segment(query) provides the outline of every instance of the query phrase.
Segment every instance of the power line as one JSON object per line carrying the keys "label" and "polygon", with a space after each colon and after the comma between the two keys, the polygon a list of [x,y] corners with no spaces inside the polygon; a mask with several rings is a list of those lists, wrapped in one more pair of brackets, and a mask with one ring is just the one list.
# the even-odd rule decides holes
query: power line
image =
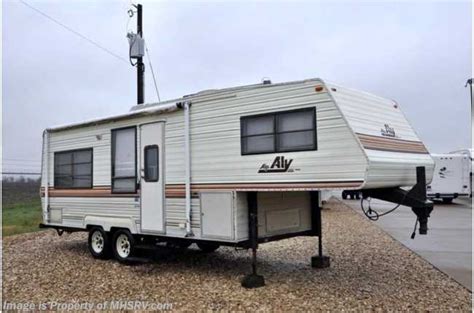
{"label": "power line", "polygon": [[23,0],[19,0],[21,3],[40,14],[41,15],[46,18],[60,26],[76,35],[77,36],[93,45],[107,53],[124,62],[128,64],[128,61],[124,58],[115,53],[108,49],[102,46],[98,43],[90,39],[84,35],[64,24],[40,10]]}
{"label": "power line", "polygon": [[29,161],[42,161],[39,159],[31,159],[15,158],[1,158],[4,160],[14,160]]}
{"label": "power line", "polygon": [[21,165],[32,166],[40,166],[41,164],[41,162],[34,162],[16,161],[3,161],[2,164],[11,164],[17,166]]}
{"label": "power line", "polygon": [[30,160],[32,161],[20,160],[6,159],[2,159],[3,162],[14,162],[29,163],[39,163],[41,162]]}
{"label": "power line", "polygon": [[41,173],[29,172],[2,172],[2,175],[41,175]]}
{"label": "power line", "polygon": [[39,168],[42,166],[39,164],[22,164],[6,163],[2,163],[3,168],[8,167],[21,168],[25,167],[32,168]]}
{"label": "power line", "polygon": [[35,160],[21,159],[17,159],[3,158],[2,161],[4,163],[14,163],[31,164],[40,164],[41,162],[41,160]]}
{"label": "power line", "polygon": [[41,163],[41,160],[35,160],[19,159],[15,159],[3,158],[2,161],[7,162],[18,162],[35,163]]}
{"label": "power line", "polygon": [[21,166],[17,167],[8,166],[4,167],[3,166],[2,170],[7,171],[37,171],[41,170],[41,167],[27,167]]}
{"label": "power line", "polygon": [[160,97],[160,96],[156,80],[150,57],[149,52],[147,45],[145,45],[146,52],[150,67],[154,83],[155,89],[157,94],[158,102],[161,102]]}
{"label": "power line", "polygon": [[6,172],[37,172],[41,171],[41,168],[23,168],[25,167],[13,168],[10,167],[6,168],[1,169]]}

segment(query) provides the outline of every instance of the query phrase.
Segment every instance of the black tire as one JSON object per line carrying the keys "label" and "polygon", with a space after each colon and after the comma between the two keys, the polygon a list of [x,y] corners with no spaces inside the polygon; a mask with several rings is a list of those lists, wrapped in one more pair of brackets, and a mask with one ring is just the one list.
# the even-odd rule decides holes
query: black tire
{"label": "black tire", "polygon": [[352,191],[350,194],[350,199],[353,200],[355,199],[355,195]]}
{"label": "black tire", "polygon": [[128,229],[120,229],[115,232],[113,238],[112,245],[112,249],[115,259],[121,263],[125,264],[129,264],[135,253],[135,241],[133,236]]}
{"label": "black tire", "polygon": [[453,202],[453,198],[443,198],[442,200],[444,204],[451,204]]}
{"label": "black tire", "polygon": [[220,246],[219,244],[213,243],[198,242],[197,245],[200,250],[206,253],[211,253],[217,250]]}
{"label": "black tire", "polygon": [[345,191],[342,192],[342,197],[343,199],[347,199],[347,192]]}
{"label": "black tire", "polygon": [[109,234],[99,227],[94,227],[89,230],[88,243],[88,247],[91,254],[94,258],[99,259],[109,259],[111,255],[111,249],[110,238]]}

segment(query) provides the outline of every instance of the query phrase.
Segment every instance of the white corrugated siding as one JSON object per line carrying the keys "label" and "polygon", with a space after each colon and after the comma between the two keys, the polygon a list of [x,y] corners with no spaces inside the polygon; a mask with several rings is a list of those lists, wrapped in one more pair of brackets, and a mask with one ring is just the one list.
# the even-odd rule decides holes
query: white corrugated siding
{"label": "white corrugated siding", "polygon": [[[178,228],[180,223],[185,223],[186,219],[185,214],[185,198],[166,198],[166,227],[174,227]],[[200,202],[198,198],[193,198],[191,202],[192,218],[191,224],[193,228],[200,228],[201,213],[200,208]],[[185,229],[182,229],[183,235],[186,234]]]}
{"label": "white corrugated siding", "polygon": [[[296,85],[286,85],[269,88],[238,92],[236,96],[220,100],[197,103],[191,108],[191,117],[192,181],[198,183],[269,182],[337,181],[364,180],[366,161],[361,150],[336,107],[326,92],[316,93],[314,87],[320,82],[314,81]],[[317,136],[318,150],[301,152],[252,155],[241,156],[240,133],[240,117],[243,116],[302,108],[316,107],[317,123]],[[175,124],[170,121],[167,125],[167,183],[181,182],[184,174],[183,158],[182,127],[181,123]],[[262,163],[271,163],[277,155],[283,155],[288,159],[293,158],[292,168],[300,170],[290,173],[256,174]]]}
{"label": "white corrugated siding", "polygon": [[[314,81],[296,85],[283,85],[272,88],[244,91],[220,100],[200,102],[196,101],[191,110],[191,135],[192,183],[279,182],[331,181],[364,180],[366,161],[361,150],[342,118],[341,114],[326,92],[315,93],[314,87],[320,81]],[[158,120],[166,120],[165,150],[166,154],[166,183],[184,183],[184,153],[183,114],[179,111],[151,117],[142,118],[52,133],[50,141],[50,177],[54,176],[53,157],[54,151],[60,151],[90,147],[94,147],[94,186],[110,186],[110,162],[111,156],[110,147],[110,129]],[[240,116],[302,108],[317,107],[317,138],[318,150],[301,152],[252,155],[242,156],[240,149]],[[292,167],[300,170],[291,173],[271,174],[256,174],[262,164],[271,162],[278,154],[293,159]]]}
{"label": "white corrugated siding", "polygon": [[370,150],[367,149],[366,152],[370,160],[369,167],[365,188],[375,188],[386,187],[392,184],[394,186],[413,186],[416,182],[416,166],[425,166],[427,183],[431,181],[433,174],[434,166],[429,155],[420,154],[404,153]]}
{"label": "white corrugated siding", "polygon": [[395,129],[397,138],[407,140],[419,141],[420,140],[407,120],[399,107],[395,109],[396,102],[392,100],[387,99],[368,93],[334,85],[328,84],[328,86],[337,90],[330,93],[336,101],[338,106],[349,123],[354,132],[370,135],[381,136],[381,130],[384,126],[384,124],[388,124]]}
{"label": "white corrugated siding", "polygon": [[73,227],[85,227],[84,222],[85,216],[117,217],[130,218],[139,223],[140,213],[140,203],[138,198],[125,198],[85,197],[53,197],[49,199],[51,210],[60,209],[62,210],[62,225]]}
{"label": "white corrugated siding", "polygon": [[[204,97],[200,96],[188,98],[193,102],[191,110],[191,133],[192,183],[298,182],[317,182],[360,181],[364,179],[367,162],[365,156],[336,106],[326,91],[316,92],[314,86],[323,84],[319,79],[295,84],[269,86],[264,88],[235,90],[225,95]],[[54,152],[93,147],[93,186],[111,186],[111,129],[146,123],[159,120],[165,122],[165,183],[170,184],[184,184],[184,119],[182,111],[162,114],[55,132],[51,132],[49,155],[49,186],[53,186],[54,168]],[[240,116],[296,109],[316,106],[317,122],[317,151],[252,155],[242,156],[240,146]],[[52,198],[50,203],[56,207],[66,208],[63,214],[67,217],[108,214],[127,215],[139,218],[136,203],[130,204],[133,198],[114,198],[108,202],[102,198]],[[168,234],[182,235],[178,225],[185,222],[184,209],[184,199],[167,199],[165,213]],[[257,174],[258,170],[263,163],[271,163],[275,156],[284,155],[286,159],[294,159],[291,167],[296,171],[285,173]],[[198,199],[192,199],[193,228],[195,232],[199,231],[200,212]],[[238,237],[245,238],[246,229],[238,232]],[[139,131],[137,131],[138,143],[137,159],[140,160],[139,150]]]}
{"label": "white corrugated siding", "polygon": [[[358,133],[375,136],[381,136],[381,130],[386,124],[394,128],[398,139],[414,141],[421,141],[401,110],[400,106],[395,107],[396,102],[392,100],[387,99],[368,93],[342,87],[337,85],[327,84],[329,88],[337,89],[330,92],[354,133]],[[374,188],[398,186],[409,186],[416,183],[416,166],[425,166],[427,181],[431,181],[434,166],[434,162],[428,154],[402,153],[364,149],[369,161],[369,166],[367,172],[367,176],[364,188]]]}

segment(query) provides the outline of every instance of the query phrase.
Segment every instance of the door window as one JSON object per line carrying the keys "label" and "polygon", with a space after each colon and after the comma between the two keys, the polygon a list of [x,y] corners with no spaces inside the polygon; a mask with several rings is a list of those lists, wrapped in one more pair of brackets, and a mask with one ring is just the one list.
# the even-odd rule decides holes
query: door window
{"label": "door window", "polygon": [[144,148],[144,161],[145,165],[144,172],[144,178],[146,182],[157,182],[159,179],[159,149],[157,145],[149,145]]}

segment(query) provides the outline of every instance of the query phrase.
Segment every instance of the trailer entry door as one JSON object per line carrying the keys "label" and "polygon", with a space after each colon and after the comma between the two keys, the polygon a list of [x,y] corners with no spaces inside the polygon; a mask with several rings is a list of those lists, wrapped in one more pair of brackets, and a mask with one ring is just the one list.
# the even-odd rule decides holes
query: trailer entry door
{"label": "trailer entry door", "polygon": [[140,169],[141,177],[140,181],[141,195],[141,230],[144,232],[159,233],[164,233],[164,202],[163,187],[164,181],[163,176],[164,139],[164,122],[145,124],[140,126]]}

